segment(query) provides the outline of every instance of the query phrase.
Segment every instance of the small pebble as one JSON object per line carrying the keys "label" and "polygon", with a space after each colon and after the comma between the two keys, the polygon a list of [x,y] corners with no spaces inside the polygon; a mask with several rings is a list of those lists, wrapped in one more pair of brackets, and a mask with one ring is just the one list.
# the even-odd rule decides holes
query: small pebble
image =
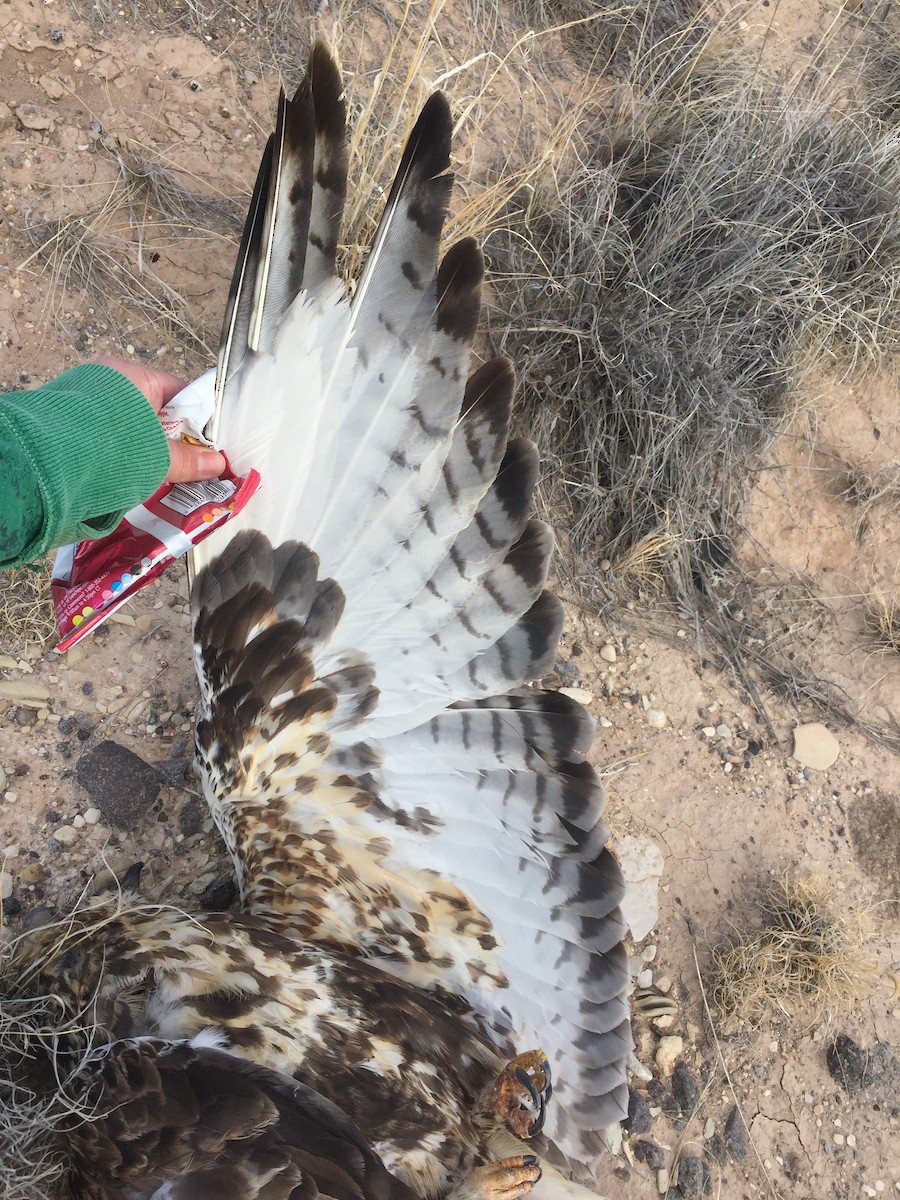
{"label": "small pebble", "polygon": [[643,1134],[649,1132],[652,1122],[648,1101],[644,1095],[634,1089],[629,1089],[628,1115],[623,1124],[627,1132],[633,1135]]}
{"label": "small pebble", "polygon": [[53,836],[60,845],[67,846],[72,844],[77,839],[77,831],[73,825],[63,824],[57,827],[54,831]]}
{"label": "small pebble", "polygon": [[720,737],[726,739],[730,739],[732,735],[731,729],[726,723],[721,723],[715,727],[715,734]]}
{"label": "small pebble", "polygon": [[85,823],[84,817],[80,814],[76,814],[73,818],[72,822],[73,826],[77,829],[84,827]]}
{"label": "small pebble", "polygon": [[643,969],[638,973],[637,980],[638,986],[642,988],[647,988],[652,985],[653,977],[651,969]]}
{"label": "small pebble", "polygon": [[610,663],[616,662],[617,658],[617,652],[614,646],[610,644],[603,645],[599,652],[600,658],[604,661]]}
{"label": "small pebble", "polygon": [[702,732],[706,738],[711,739],[716,736],[716,731],[715,727],[709,726],[705,726],[702,728]]}
{"label": "small pebble", "polygon": [[711,1182],[708,1168],[703,1160],[694,1156],[683,1156],[678,1162],[678,1186],[685,1197],[703,1196],[711,1193]]}
{"label": "small pebble", "polygon": [[724,1147],[731,1159],[736,1162],[744,1162],[747,1152],[747,1144],[744,1124],[738,1108],[735,1104],[730,1111],[725,1123],[724,1132]]}
{"label": "small pebble", "polygon": [[670,1035],[662,1038],[656,1052],[655,1060],[662,1074],[667,1077],[671,1075],[676,1062],[683,1052],[684,1046],[683,1038],[676,1035]]}
{"label": "small pebble", "polygon": [[656,709],[649,709],[646,713],[647,724],[654,728],[660,729],[665,727],[667,723],[667,716],[663,711]]}
{"label": "small pebble", "polygon": [[613,722],[606,717],[602,715],[598,719],[599,727],[606,728],[612,728]]}
{"label": "small pebble", "polygon": [[84,822],[88,825],[94,825],[98,824],[102,815],[100,808],[91,807],[86,810],[83,815]]}
{"label": "small pebble", "polygon": [[675,1066],[672,1077],[672,1092],[679,1109],[684,1115],[692,1115],[700,1105],[700,1089],[690,1069],[684,1060],[679,1060]]}
{"label": "small pebble", "polygon": [[641,1162],[645,1162],[650,1170],[659,1170],[665,1162],[665,1155],[662,1149],[650,1140],[642,1139],[635,1143],[634,1150],[635,1157]]}
{"label": "small pebble", "polygon": [[12,895],[13,881],[13,877],[5,870],[0,873],[0,900],[6,900]]}
{"label": "small pebble", "polygon": [[[559,693],[583,705],[589,705],[594,699],[593,694],[585,689],[574,687],[562,687],[558,689]],[[171,712],[168,717],[171,717]]]}
{"label": "small pebble", "polygon": [[32,860],[25,865],[20,873],[20,880],[23,885],[30,886],[40,884],[44,878],[44,867],[38,862]]}

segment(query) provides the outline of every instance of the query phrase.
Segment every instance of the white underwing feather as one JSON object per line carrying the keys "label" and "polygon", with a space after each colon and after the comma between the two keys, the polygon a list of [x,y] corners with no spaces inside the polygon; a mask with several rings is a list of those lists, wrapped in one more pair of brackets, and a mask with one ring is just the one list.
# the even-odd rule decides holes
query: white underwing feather
{"label": "white underwing feather", "polygon": [[[546,1132],[570,1161],[588,1161],[603,1127],[626,1111],[625,1061],[630,1050],[621,871],[606,847],[603,786],[585,760],[594,726],[580,705],[524,685],[553,669],[563,608],[545,589],[553,534],[531,515],[538,456],[528,440],[509,438],[512,369],[496,359],[467,378],[480,305],[482,254],[471,241],[450,249],[438,267],[440,234],[449,203],[449,108],[442,96],[429,99],[407,145],[366,265],[351,302],[334,276],[334,250],[347,176],[340,75],[316,49],[300,98],[283,104],[226,323],[216,428],[237,469],[256,467],[264,483],[253,503],[196,551],[195,652],[203,697],[198,742],[204,792],[236,859],[244,901],[254,912],[286,922],[292,933],[365,958],[416,987],[462,997],[473,1006],[485,1035],[502,1047],[540,1045],[549,1053],[558,1080]],[[276,811],[278,824],[256,817]]]}

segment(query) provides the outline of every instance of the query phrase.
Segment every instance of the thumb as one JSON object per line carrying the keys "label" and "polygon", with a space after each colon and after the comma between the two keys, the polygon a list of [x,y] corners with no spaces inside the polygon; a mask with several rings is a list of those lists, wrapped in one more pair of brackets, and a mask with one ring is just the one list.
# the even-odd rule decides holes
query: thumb
{"label": "thumb", "polygon": [[222,454],[210,449],[173,441],[170,444],[170,468],[165,481],[172,483],[193,481],[217,477],[225,470],[226,464]]}

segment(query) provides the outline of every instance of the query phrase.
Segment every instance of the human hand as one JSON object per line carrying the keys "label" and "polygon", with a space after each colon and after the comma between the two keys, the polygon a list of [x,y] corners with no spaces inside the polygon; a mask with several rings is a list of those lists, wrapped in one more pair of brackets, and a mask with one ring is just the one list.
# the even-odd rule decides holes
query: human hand
{"label": "human hand", "polygon": [[[118,371],[131,381],[142,392],[156,413],[186,386],[186,382],[175,375],[110,355],[102,355],[95,361]],[[225,468],[225,458],[217,451],[170,440],[170,468],[165,480],[170,483],[187,482],[217,477]]]}

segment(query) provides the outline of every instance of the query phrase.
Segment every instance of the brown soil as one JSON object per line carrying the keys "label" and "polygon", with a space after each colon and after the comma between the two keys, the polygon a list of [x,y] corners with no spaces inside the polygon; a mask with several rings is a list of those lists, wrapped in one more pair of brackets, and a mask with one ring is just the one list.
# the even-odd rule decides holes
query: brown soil
{"label": "brown soil", "polygon": [[[666,1177],[634,1158],[633,1139],[604,1161],[598,1190],[610,1198],[665,1194],[679,1159],[714,1149],[735,1102],[743,1115],[750,1145],[745,1162],[711,1163],[713,1194],[730,1198],[770,1195],[799,1200],[900,1192],[898,1090],[846,1092],[827,1071],[826,1048],[841,1033],[867,1048],[900,1043],[900,764],[852,728],[835,726],[841,755],[829,770],[804,769],[791,755],[793,725],[820,715],[796,712],[762,691],[778,740],[772,739],[750,699],[688,625],[639,634],[572,607],[558,681],[590,692],[592,712],[602,720],[592,756],[607,778],[613,839],[648,838],[664,855],[658,919],[635,953],[657,983],[668,977],[677,1009],[667,1028],[636,1020],[637,1057],[659,1078],[656,1056],[661,1036],[681,1036],[685,1062],[701,1088],[701,1106],[688,1122],[668,1116],[669,1094],[651,1083],[652,1140],[663,1149]],[[222,22],[212,42],[171,22],[162,33],[110,8],[105,21],[81,21],[67,5],[5,0],[0,45],[0,388],[37,383],[101,351],[134,355],[190,377],[211,358],[236,243],[235,227],[221,211],[163,226],[148,222],[139,197],[97,217],[121,176],[115,150],[122,142],[177,165],[183,182],[207,197],[246,197],[270,121],[275,83],[243,53],[247,31],[228,42]],[[1,851],[21,913],[73,900],[95,870],[145,860],[144,892],[188,904],[229,866],[209,825],[191,834],[181,821],[190,788],[169,786],[133,832],[83,823],[68,847],[53,836],[91,807],[72,770],[83,751],[110,737],[152,762],[187,756],[196,690],[189,650],[185,576],[174,569],[107,624],[107,632],[62,657],[2,644],[0,678],[43,683],[52,696],[45,708],[0,710]],[[900,658],[875,647],[865,617],[875,587],[896,598],[900,555],[896,511],[883,499],[865,513],[842,498],[848,466],[870,469],[896,462],[900,453],[895,380],[886,373],[863,381],[822,380],[810,420],[785,437],[755,490],[747,520],[746,566],[773,574],[770,636],[803,644],[811,668],[844,689],[855,711],[895,727],[900,710]],[[756,922],[760,892],[777,875],[794,868],[830,879],[833,907],[868,906],[878,920],[866,995],[853,1011],[822,1017],[802,1008],[777,1014],[756,1031],[708,1013],[711,948]],[[73,227],[56,275],[33,251],[61,229],[55,222],[84,214],[100,244],[93,293],[65,287],[63,277],[77,262]],[[840,10],[784,2],[777,9],[778,55],[821,34]],[[168,325],[116,297],[116,280],[135,293],[135,280],[177,291]],[[467,41],[452,24],[437,33],[447,63],[465,61]],[[570,90],[559,76],[542,91],[556,100]],[[116,238],[112,260],[103,257],[106,235]]]}

